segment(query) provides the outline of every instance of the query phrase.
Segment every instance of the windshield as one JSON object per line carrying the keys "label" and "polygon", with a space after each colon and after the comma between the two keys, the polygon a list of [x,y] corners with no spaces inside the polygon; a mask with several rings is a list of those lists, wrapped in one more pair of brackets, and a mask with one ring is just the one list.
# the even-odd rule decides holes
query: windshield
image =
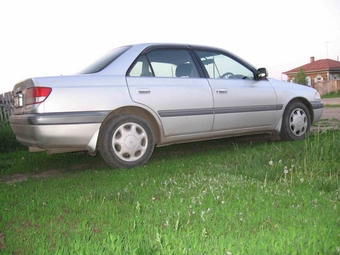
{"label": "windshield", "polygon": [[104,69],[105,68],[122,54],[132,46],[124,46],[112,50],[108,52],[93,63],[82,71],[81,70],[80,74],[89,74],[96,73]]}

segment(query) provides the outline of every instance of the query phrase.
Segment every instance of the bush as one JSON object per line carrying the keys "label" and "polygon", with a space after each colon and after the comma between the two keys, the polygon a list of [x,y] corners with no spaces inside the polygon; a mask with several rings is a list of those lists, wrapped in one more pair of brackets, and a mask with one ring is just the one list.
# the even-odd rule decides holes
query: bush
{"label": "bush", "polygon": [[0,126],[0,153],[7,153],[12,152],[18,150],[22,150],[26,148],[17,141],[15,136],[11,128],[9,123],[3,124],[5,125]]}

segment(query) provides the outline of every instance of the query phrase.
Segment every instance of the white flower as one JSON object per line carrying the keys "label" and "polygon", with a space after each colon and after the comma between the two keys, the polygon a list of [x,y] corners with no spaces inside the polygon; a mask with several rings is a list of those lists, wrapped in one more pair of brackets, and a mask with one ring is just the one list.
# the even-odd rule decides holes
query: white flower
{"label": "white flower", "polygon": [[284,174],[288,174],[289,170],[288,172],[288,169],[286,165],[284,168]]}
{"label": "white flower", "polygon": [[270,160],[269,163],[270,166],[273,166],[274,164],[272,160]]}

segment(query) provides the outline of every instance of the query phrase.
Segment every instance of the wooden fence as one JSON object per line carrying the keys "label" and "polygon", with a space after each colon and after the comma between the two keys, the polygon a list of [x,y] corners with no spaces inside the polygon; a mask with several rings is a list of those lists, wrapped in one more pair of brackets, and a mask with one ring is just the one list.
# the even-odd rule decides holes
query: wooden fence
{"label": "wooden fence", "polygon": [[6,93],[0,94],[0,126],[1,126],[9,121],[9,118],[12,113],[13,113],[12,96],[12,92],[8,92]]}
{"label": "wooden fence", "polygon": [[326,81],[320,82],[315,83],[313,87],[322,95],[333,92],[337,93],[340,89],[340,80],[334,80],[330,81]]}

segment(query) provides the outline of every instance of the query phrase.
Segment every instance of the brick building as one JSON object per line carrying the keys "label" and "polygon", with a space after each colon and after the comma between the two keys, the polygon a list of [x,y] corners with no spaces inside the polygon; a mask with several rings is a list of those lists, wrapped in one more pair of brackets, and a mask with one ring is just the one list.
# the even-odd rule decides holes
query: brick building
{"label": "brick building", "polygon": [[307,77],[309,87],[310,86],[314,86],[315,83],[319,82],[336,80],[340,80],[340,62],[338,61],[333,60],[329,59],[323,59],[317,60],[313,57],[310,58],[310,63],[304,65],[282,73],[288,76],[288,81],[292,82],[294,81],[294,77],[299,71],[301,67],[304,71]]}

